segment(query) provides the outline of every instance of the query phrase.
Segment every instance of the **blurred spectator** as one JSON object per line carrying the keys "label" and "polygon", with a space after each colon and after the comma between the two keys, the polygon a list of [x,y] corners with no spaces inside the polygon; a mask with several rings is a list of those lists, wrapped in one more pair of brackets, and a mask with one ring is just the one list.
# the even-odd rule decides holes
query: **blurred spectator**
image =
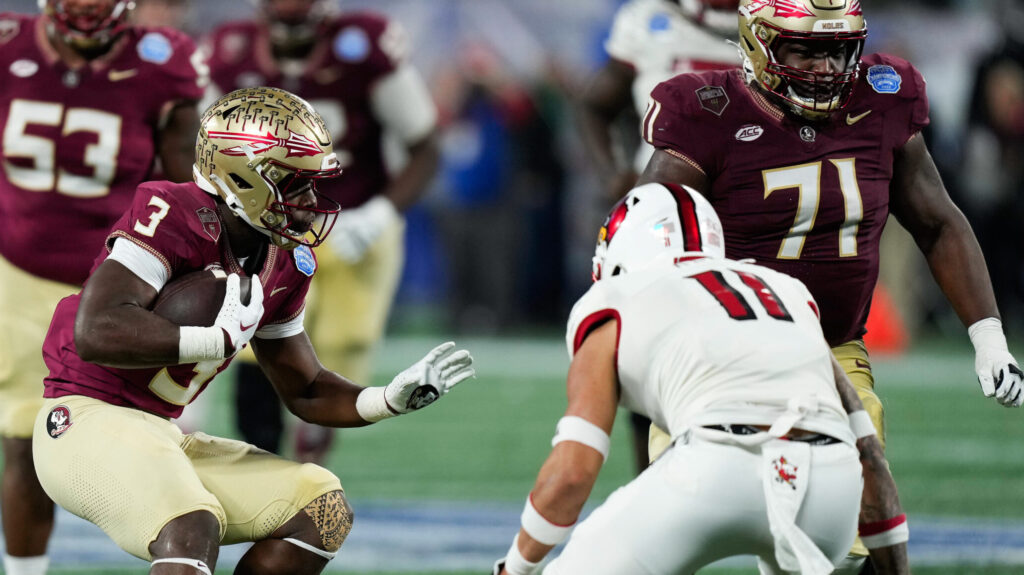
{"label": "blurred spectator", "polygon": [[1002,34],[1001,41],[977,63],[970,103],[964,156],[961,207],[972,223],[987,259],[997,299],[1006,323],[1013,328],[1021,328],[1024,321],[1024,251],[1015,231],[1024,213],[1024,0],[1003,0],[998,11]]}

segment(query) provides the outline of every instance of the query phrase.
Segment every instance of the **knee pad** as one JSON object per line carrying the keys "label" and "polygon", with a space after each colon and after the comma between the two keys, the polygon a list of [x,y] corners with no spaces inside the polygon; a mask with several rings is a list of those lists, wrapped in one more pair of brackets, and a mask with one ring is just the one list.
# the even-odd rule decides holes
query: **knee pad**
{"label": "knee pad", "polygon": [[303,510],[312,520],[317,529],[324,548],[329,552],[336,552],[340,547],[351,530],[353,522],[353,512],[341,490],[335,490],[324,494],[310,502]]}

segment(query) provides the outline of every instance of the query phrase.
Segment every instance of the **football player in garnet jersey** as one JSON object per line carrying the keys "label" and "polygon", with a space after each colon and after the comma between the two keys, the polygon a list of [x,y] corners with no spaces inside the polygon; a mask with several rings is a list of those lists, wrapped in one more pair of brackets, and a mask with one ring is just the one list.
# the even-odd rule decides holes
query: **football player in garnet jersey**
{"label": "football player in garnet jersey", "polygon": [[[422,79],[406,58],[406,40],[400,25],[372,12],[334,13],[326,0],[258,0],[263,17],[250,21],[228,23],[214,30],[210,42],[212,76],[215,87],[222,92],[255,85],[282,87],[310,101],[324,118],[333,135],[344,171],[338,179],[323,184],[322,191],[344,208],[329,242],[317,252],[321,267],[308,303],[307,329],[323,360],[357,381],[367,381],[371,373],[371,349],[382,336],[403,263],[404,220],[401,213],[418,199],[437,170],[439,153],[436,137],[436,109]],[[237,419],[243,438],[263,448],[278,452],[283,429],[280,402],[257,365],[244,353],[236,375],[236,413],[248,414]],[[323,461],[335,431],[299,423],[295,455],[302,461]],[[404,165],[392,173],[385,162],[384,143],[387,136],[405,152]]]}
{"label": "football player in garnet jersey", "polygon": [[[636,183],[638,175],[653,152],[652,147],[641,141],[631,163],[625,164],[613,149],[614,133],[618,118],[632,106],[642,115],[651,90],[660,82],[680,73],[698,70],[737,68],[740,63],[738,51],[724,39],[734,34],[737,0],[631,0],[618,9],[605,47],[610,59],[591,79],[581,98],[580,126],[585,143],[603,182],[606,194],[615,202]],[[647,466],[649,459],[647,447],[649,421],[633,413],[632,417],[635,463],[638,472]]]}
{"label": "football player in garnet jersey", "polygon": [[[212,575],[221,543],[254,542],[236,568],[236,573],[319,574],[336,552],[352,527],[352,515],[337,477],[322,467],[284,459],[246,443],[181,431],[172,421],[250,341],[259,361],[286,407],[302,420],[333,427],[362,426],[425,407],[474,374],[471,355],[448,341],[382,387],[363,387],[321,365],[303,327],[305,297],[318,262],[310,249],[324,242],[338,215],[339,205],[317,191],[320,183],[338,176],[341,168],[325,124],[309,104],[284,90],[262,87],[234,91],[216,101],[202,118],[195,152],[194,183],[149,182],[139,186],[130,208],[114,226],[82,292],[59,302],[42,352],[50,372],[44,383],[46,400],[35,421],[33,448],[39,480],[50,496],[64,508],[100,526],[123,550],[153,563],[149,573]],[[204,269],[226,276],[227,290],[213,326],[178,325],[150,311],[160,291],[177,277]],[[240,298],[240,275],[251,278],[248,304]]]}
{"label": "football player in garnet jersey", "polygon": [[53,523],[53,507],[36,481],[31,455],[32,421],[42,402],[42,381],[47,373],[39,352],[57,300],[79,289],[107,232],[129,204],[136,185],[149,178],[158,159],[164,177],[174,181],[190,180],[198,113],[195,106],[207,81],[205,67],[192,41],[173,29],[133,27],[128,20],[133,2],[111,0],[40,0],[41,15],[0,13],[0,215],[0,429],[4,452],[2,504],[5,543],[4,570],[12,575],[45,573],[46,545]]}
{"label": "football player in garnet jersey", "polygon": [[616,492],[576,528],[561,555],[543,570],[546,575],[688,575],[719,559],[740,554],[757,555],[762,574],[826,575],[846,554],[859,527],[885,573],[908,573],[906,547],[909,531],[873,425],[824,338],[813,297],[801,282],[762,266],[725,259],[722,226],[706,198],[678,184],[648,184],[631,190],[612,210],[601,229],[594,259],[594,286],[573,306],[565,337],[571,361],[567,379],[568,407],[555,432],[552,449],[525,504],[521,528],[494,574],[525,575],[539,574],[542,557],[569,536],[608,453],[609,439],[618,404],[648,416],[669,433],[675,442],[651,467]]}
{"label": "football player in garnet jersey", "polygon": [[976,352],[975,370],[984,394],[1007,406],[1022,405],[1021,372],[1006,343],[983,254],[966,219],[947,194],[920,131],[929,121],[924,79],[910,63],[886,54],[861,55],[867,31],[859,0],[741,0],[738,37],[745,59],[743,70],[683,74],[659,85],[653,92],[641,125],[644,138],[657,149],[641,177],[640,182],[672,181],[691,186],[707,197],[722,219],[730,258],[748,258],[804,281],[820,307],[823,330],[834,353],[853,382],[884,443],[883,408],[876,395],[868,353],[862,341],[872,293],[878,276],[879,238],[890,212],[911,234],[927,259],[933,275],[965,325]]}

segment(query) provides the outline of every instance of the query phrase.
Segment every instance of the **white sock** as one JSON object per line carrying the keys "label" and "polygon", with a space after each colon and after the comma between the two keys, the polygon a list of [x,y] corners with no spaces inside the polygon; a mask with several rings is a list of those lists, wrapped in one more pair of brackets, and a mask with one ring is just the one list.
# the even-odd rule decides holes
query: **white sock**
{"label": "white sock", "polygon": [[3,557],[3,565],[7,575],[45,575],[47,571],[49,561],[48,556],[22,557],[14,557],[5,553]]}

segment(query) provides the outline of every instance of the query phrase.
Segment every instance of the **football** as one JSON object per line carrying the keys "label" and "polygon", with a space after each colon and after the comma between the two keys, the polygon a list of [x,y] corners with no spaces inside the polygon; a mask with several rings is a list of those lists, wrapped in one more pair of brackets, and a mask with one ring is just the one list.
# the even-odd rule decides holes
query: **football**
{"label": "football", "polygon": [[[220,270],[201,270],[174,278],[164,286],[153,305],[152,312],[178,325],[207,327],[213,325],[222,306],[226,287],[227,274]],[[244,276],[239,279],[242,303],[248,303],[250,290],[250,278]]]}

